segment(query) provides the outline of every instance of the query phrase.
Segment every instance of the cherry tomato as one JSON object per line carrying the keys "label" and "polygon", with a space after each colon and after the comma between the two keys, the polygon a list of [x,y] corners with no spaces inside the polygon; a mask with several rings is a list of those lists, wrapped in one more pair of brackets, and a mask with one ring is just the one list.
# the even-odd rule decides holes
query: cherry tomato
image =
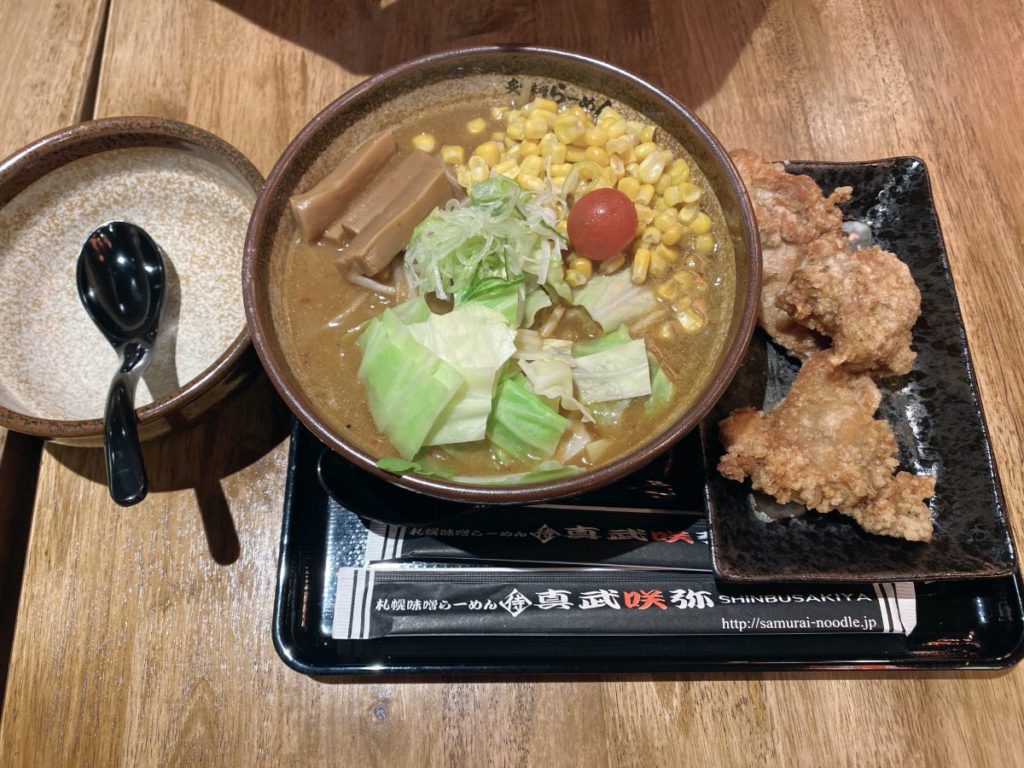
{"label": "cherry tomato", "polygon": [[634,204],[625,194],[613,188],[600,188],[587,193],[572,206],[568,214],[567,227],[570,244],[576,251],[593,260],[600,261],[612,259],[624,250],[636,236],[637,216]]}

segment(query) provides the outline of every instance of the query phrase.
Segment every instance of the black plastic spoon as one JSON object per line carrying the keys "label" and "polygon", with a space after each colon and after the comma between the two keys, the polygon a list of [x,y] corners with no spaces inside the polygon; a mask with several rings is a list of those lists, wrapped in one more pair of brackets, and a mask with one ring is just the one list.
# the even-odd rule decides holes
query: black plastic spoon
{"label": "black plastic spoon", "polygon": [[164,261],[160,249],[144,230],[128,222],[110,222],[94,230],[82,247],[77,264],[77,281],[79,296],[90,317],[121,357],[122,362],[109,388],[104,421],[104,441],[109,492],[114,501],[123,506],[133,505],[145,498],[148,484],[142,457],[134,411],[134,397],[139,378],[148,365],[163,311],[166,282]]}

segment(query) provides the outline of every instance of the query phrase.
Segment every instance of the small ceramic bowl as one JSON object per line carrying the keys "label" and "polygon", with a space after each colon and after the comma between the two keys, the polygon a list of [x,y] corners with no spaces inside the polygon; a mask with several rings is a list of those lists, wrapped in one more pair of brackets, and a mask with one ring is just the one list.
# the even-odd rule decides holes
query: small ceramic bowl
{"label": "small ceramic bowl", "polygon": [[162,248],[169,264],[168,295],[153,360],[136,396],[140,438],[150,438],[193,421],[255,370],[237,279],[247,223],[263,179],[255,167],[233,147],[217,137],[192,126],[160,118],[128,117],[90,121],[46,136],[0,163],[0,374],[0,427],[73,444],[99,444],[102,440],[102,418],[107,388],[120,360],[93,324],[78,300],[75,267],[81,246],[92,229],[110,220],[127,220],[142,226]]}
{"label": "small ceramic bowl", "polygon": [[[657,88],[613,66],[578,55],[547,49],[513,46],[492,46],[457,50],[416,59],[370,78],[329,105],[300,132],[275,165],[257,202],[247,235],[243,271],[243,290],[246,312],[254,345],[275,387],[299,419],[326,445],[360,467],[405,488],[443,498],[491,504],[535,502],[590,491],[638,469],[690,432],[720,397],[736,371],[754,330],[761,279],[761,255],[751,207],[742,183],[724,148],[690,111]],[[736,296],[726,340],[703,390],[668,428],[622,457],[573,477],[528,485],[504,486],[471,485],[411,474],[396,476],[378,469],[375,457],[330,426],[290,365],[275,287],[282,276],[284,260],[295,238],[296,227],[288,207],[288,196],[307,190],[364,139],[423,112],[458,103],[491,103],[517,93],[521,101],[528,101],[532,92],[612,103],[655,124],[685,148],[704,173],[720,201],[735,256]]]}

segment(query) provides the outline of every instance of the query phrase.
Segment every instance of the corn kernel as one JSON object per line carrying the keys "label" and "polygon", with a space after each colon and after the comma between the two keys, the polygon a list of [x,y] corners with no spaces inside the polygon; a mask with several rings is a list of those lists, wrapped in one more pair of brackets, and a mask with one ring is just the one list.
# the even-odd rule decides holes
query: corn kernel
{"label": "corn kernel", "polygon": [[490,140],[499,143],[503,143],[505,138],[505,133],[501,131],[491,132]]}
{"label": "corn kernel", "polygon": [[520,165],[521,173],[540,177],[544,170],[544,160],[538,155],[532,155],[523,159]]}
{"label": "corn kernel", "polygon": [[637,178],[639,167],[639,163],[631,161],[627,155],[624,160],[627,173],[631,175],[632,177]]}
{"label": "corn kernel", "polygon": [[690,169],[686,161],[680,158],[675,160],[670,167],[669,172],[674,184],[680,184],[689,179],[690,173]]}
{"label": "corn kernel", "polygon": [[678,313],[677,317],[683,330],[688,333],[695,333],[701,330],[704,326],[706,321],[702,315],[697,311],[691,308]]}
{"label": "corn kernel", "polygon": [[487,122],[482,118],[476,118],[466,123],[466,129],[472,134],[476,135],[484,132],[487,128]]}
{"label": "corn kernel", "polygon": [[569,260],[569,268],[576,271],[586,279],[591,277],[593,269],[593,264],[589,259],[582,257],[576,257]]}
{"label": "corn kernel", "polygon": [[525,122],[524,131],[524,135],[526,139],[536,140],[542,138],[547,131],[547,122],[543,119],[538,119],[530,118]]}
{"label": "corn kernel", "polygon": [[601,120],[620,121],[621,117],[619,113],[611,107],[605,107],[600,111],[599,117]]}
{"label": "corn kernel", "polygon": [[635,202],[641,203],[645,205],[649,205],[653,198],[655,191],[653,185],[646,183],[642,183],[639,189]]}
{"label": "corn kernel", "polygon": [[645,248],[642,248],[637,250],[632,263],[631,279],[634,284],[641,285],[646,281],[651,263],[652,256],[651,251]]}
{"label": "corn kernel", "polygon": [[676,185],[671,185],[662,191],[662,196],[666,204],[670,207],[675,207],[681,201],[680,194],[680,188]]}
{"label": "corn kernel", "polygon": [[568,269],[565,273],[565,282],[571,287],[578,287],[583,285],[587,282],[587,278],[586,278],[574,269]]}
{"label": "corn kernel", "polygon": [[666,174],[664,172],[655,185],[656,194],[662,196],[667,189],[671,186],[671,178]]}
{"label": "corn kernel", "polygon": [[552,176],[567,176],[572,167],[570,163],[552,163],[550,171]]}
{"label": "corn kernel", "polygon": [[654,138],[655,132],[656,129],[654,125],[647,125],[642,128],[640,135],[640,140],[643,142],[652,142]]}
{"label": "corn kernel", "polygon": [[496,142],[492,141],[481,143],[474,151],[474,155],[483,159],[489,167],[496,165],[500,161],[501,148]]}
{"label": "corn kernel", "polygon": [[667,300],[671,301],[678,297],[679,291],[679,285],[674,281],[670,279],[661,283],[656,290],[657,295]]}
{"label": "corn kernel", "polygon": [[661,240],[661,232],[655,226],[647,226],[642,233],[642,240],[645,245],[653,246],[659,244]]}
{"label": "corn kernel", "polygon": [[621,119],[618,119],[611,124],[606,130],[607,130],[609,140],[617,139],[627,133],[628,127],[625,121]]}
{"label": "corn kernel", "polygon": [[573,114],[562,114],[557,117],[554,122],[554,132],[559,141],[567,145],[571,143],[584,133],[585,128],[584,124],[580,118]]}
{"label": "corn kernel", "polygon": [[692,232],[697,235],[702,235],[710,232],[712,226],[712,222],[709,216],[703,212],[699,212],[689,225]]}
{"label": "corn kernel", "polygon": [[556,223],[555,228],[563,237],[567,237],[567,219],[561,219]]}
{"label": "corn kernel", "polygon": [[489,167],[484,159],[474,154],[469,160],[467,164],[473,181],[475,182],[485,180],[489,175]]}
{"label": "corn kernel", "polygon": [[609,162],[609,158],[604,149],[596,146],[589,146],[585,151],[585,158],[602,166],[608,166]]}
{"label": "corn kernel", "polygon": [[672,212],[666,210],[655,217],[654,222],[654,226],[662,232],[666,232],[677,225],[676,215]]}
{"label": "corn kernel", "polygon": [[511,159],[507,159],[496,164],[492,167],[493,172],[515,179],[518,175],[520,171],[519,167],[515,160]]}
{"label": "corn kernel", "polygon": [[627,122],[629,133],[639,136],[644,126],[642,122],[634,120]]}
{"label": "corn kernel", "polygon": [[512,159],[518,163],[523,159],[523,153],[521,144],[514,144],[514,146],[508,148],[504,154],[505,159]]}
{"label": "corn kernel", "polygon": [[639,182],[634,178],[628,176],[619,180],[617,184],[617,189],[624,194],[631,200],[636,200],[636,198],[640,188]]}
{"label": "corn kernel", "polygon": [[490,115],[493,120],[500,121],[504,118],[504,109],[497,106],[495,106],[490,109]]}
{"label": "corn kernel", "polygon": [[534,108],[529,114],[529,119],[534,120],[544,120],[547,128],[553,124],[557,116],[555,111],[542,108]]}
{"label": "corn kernel", "polygon": [[632,150],[632,145],[626,137],[610,138],[603,148],[609,153],[623,158],[627,157]]}
{"label": "corn kernel", "polygon": [[617,156],[613,155],[609,157],[609,167],[617,179],[622,177],[625,173],[625,167],[623,161]]}
{"label": "corn kernel", "polygon": [[652,208],[641,203],[637,202],[635,205],[637,213],[638,221],[641,225],[640,233],[642,233],[643,229],[653,223],[656,213]]}
{"label": "corn kernel", "polygon": [[506,130],[506,138],[513,141],[522,141],[525,136],[525,123],[521,120],[517,120],[508,122]]}
{"label": "corn kernel", "polygon": [[469,169],[464,165],[456,165],[454,169],[458,183],[467,190],[471,187],[473,180]]}
{"label": "corn kernel", "polygon": [[673,306],[678,312],[692,307],[694,302],[692,297],[688,295],[684,295],[679,297],[673,302]]}
{"label": "corn kernel", "polygon": [[533,102],[533,106],[534,110],[540,109],[549,111],[555,114],[558,110],[558,106],[556,102],[550,99],[544,98],[536,98]]}
{"label": "corn kernel", "polygon": [[661,243],[654,250],[654,254],[660,259],[670,264],[675,264],[679,259],[679,254],[674,250]]}
{"label": "corn kernel", "polygon": [[670,270],[670,264],[656,252],[652,253],[649,273],[655,277],[661,278],[668,274]]}
{"label": "corn kernel", "polygon": [[643,161],[654,153],[659,149],[657,145],[652,142],[648,141],[637,146],[634,150],[638,161]]}
{"label": "corn kernel", "polygon": [[458,145],[443,145],[440,150],[442,161],[447,164],[462,164],[465,160],[465,151],[463,147]]}
{"label": "corn kernel", "polygon": [[667,341],[672,340],[675,336],[675,331],[674,324],[671,320],[662,324],[657,331],[657,335],[659,339]]}
{"label": "corn kernel", "polygon": [[565,164],[567,152],[567,146],[557,141],[552,142],[546,141],[541,143],[540,148],[540,153],[542,157],[551,157],[553,164]]}
{"label": "corn kernel", "polygon": [[432,134],[426,133],[422,133],[412,138],[412,145],[417,149],[429,153],[433,152],[436,146],[436,139]]}
{"label": "corn kernel", "polygon": [[528,140],[524,140],[520,145],[523,153],[523,157],[539,156],[540,152],[540,145],[536,142]]}
{"label": "corn kernel", "polygon": [[713,236],[708,233],[697,235],[694,241],[694,247],[700,254],[707,255],[713,252],[715,248],[715,242]]}
{"label": "corn kernel", "polygon": [[607,142],[609,137],[607,133],[604,129],[597,127],[590,127],[584,133],[584,139],[587,145],[593,147],[603,147]]}
{"label": "corn kernel", "polygon": [[567,148],[566,162],[573,163],[585,161],[585,150],[579,147],[571,146]]}
{"label": "corn kernel", "polygon": [[679,284],[684,291],[689,291],[696,285],[697,279],[696,275],[692,272],[688,270],[678,270],[673,276],[673,280]]}
{"label": "corn kernel", "polygon": [[655,152],[648,155],[640,164],[638,171],[638,176],[642,183],[654,185],[659,181],[663,173],[665,165],[667,152]]}
{"label": "corn kernel", "polygon": [[690,225],[695,219],[699,212],[699,205],[695,203],[687,204],[680,208],[678,217],[681,223],[685,225]]}
{"label": "corn kernel", "polygon": [[682,236],[682,226],[675,222],[674,224],[662,233],[662,242],[667,245],[671,246],[678,243]]}
{"label": "corn kernel", "polygon": [[546,190],[546,185],[544,181],[537,176],[523,173],[520,173],[517,179],[519,186],[525,190],[535,192],[540,192]]}
{"label": "corn kernel", "polygon": [[507,116],[509,120],[517,120],[523,118],[523,113],[522,109],[512,109],[508,111]]}
{"label": "corn kernel", "polygon": [[703,195],[703,191],[696,185],[690,182],[685,182],[679,185],[680,193],[680,200],[687,204],[699,202]]}

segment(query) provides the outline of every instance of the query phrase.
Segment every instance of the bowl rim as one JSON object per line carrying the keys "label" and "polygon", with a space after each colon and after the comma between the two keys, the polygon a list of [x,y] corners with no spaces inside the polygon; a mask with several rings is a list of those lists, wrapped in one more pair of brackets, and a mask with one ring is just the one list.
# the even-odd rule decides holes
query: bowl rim
{"label": "bowl rim", "polygon": [[[369,77],[330,103],[299,131],[275,163],[258,198],[247,231],[243,264],[243,300],[254,347],[271,382],[293,413],[323,444],[362,469],[409,490],[444,499],[490,504],[525,504],[579,494],[601,487],[641,468],[696,427],[729,385],[740,365],[752,337],[757,317],[762,280],[760,243],[750,200],[740,176],[723,145],[696,115],[670,95],[628,71],[589,56],[553,48],[526,45],[502,44],[460,47],[411,59]],[[255,281],[258,246],[280,184],[290,166],[322,125],[359,98],[424,66],[456,64],[461,60],[484,55],[533,55],[564,60],[596,69],[622,81],[652,97],[684,120],[707,145],[739,201],[741,234],[750,256],[750,277],[745,295],[736,297],[744,303],[736,339],[725,355],[718,373],[688,408],[670,426],[634,450],[606,464],[580,474],[554,480],[510,486],[460,483],[412,473],[394,474],[379,468],[372,454],[343,439],[322,422],[313,403],[301,389],[293,391],[281,371],[290,370],[283,354],[278,355],[267,340],[274,337],[270,306],[260,310]]]}
{"label": "bowl rim", "polygon": [[[150,146],[146,139],[153,139],[152,146],[175,147],[197,147],[234,170],[259,196],[264,184],[263,176],[247,157],[231,144],[213,133],[184,122],[155,116],[118,116],[94,119],[68,126],[46,135],[16,151],[0,162],[0,188],[25,173],[31,166],[71,147],[96,142],[96,148],[58,164],[29,180],[2,203],[0,207],[40,178],[75,160],[121,147],[102,145],[105,139],[121,136],[134,137],[140,141],[127,145],[132,148]],[[159,421],[205,395],[226,377],[252,346],[247,322],[228,347],[205,369],[177,389],[135,410],[139,429]],[[23,413],[0,405],[0,425],[12,431],[50,439],[81,439],[100,437],[103,432],[103,419],[52,419]]]}

